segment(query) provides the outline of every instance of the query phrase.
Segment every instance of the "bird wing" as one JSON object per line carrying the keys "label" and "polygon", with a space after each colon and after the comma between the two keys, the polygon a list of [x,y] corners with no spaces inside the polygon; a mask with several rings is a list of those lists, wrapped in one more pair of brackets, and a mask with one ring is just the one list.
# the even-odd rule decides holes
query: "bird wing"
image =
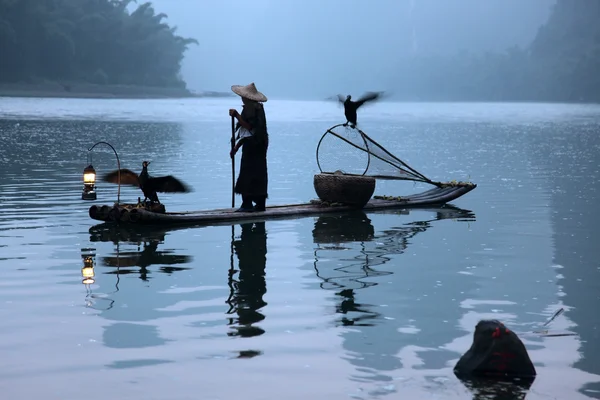
{"label": "bird wing", "polygon": [[183,193],[192,192],[191,188],[178,179],[171,175],[166,176],[149,178],[149,182],[154,190],[158,192],[169,193]]}
{"label": "bird wing", "polygon": [[355,102],[357,108],[364,104],[365,102],[372,101],[377,99],[381,96],[381,92],[367,92],[360,98]]}
{"label": "bird wing", "polygon": [[[120,169],[120,176],[121,184],[125,184],[132,185],[138,187],[140,186],[138,174],[128,169]],[[108,173],[103,176],[102,181],[106,182],[118,184],[119,174],[119,170],[115,170]]]}
{"label": "bird wing", "polygon": [[344,103],[346,99],[346,96],[344,96],[340,94],[337,95],[338,100],[340,103]]}

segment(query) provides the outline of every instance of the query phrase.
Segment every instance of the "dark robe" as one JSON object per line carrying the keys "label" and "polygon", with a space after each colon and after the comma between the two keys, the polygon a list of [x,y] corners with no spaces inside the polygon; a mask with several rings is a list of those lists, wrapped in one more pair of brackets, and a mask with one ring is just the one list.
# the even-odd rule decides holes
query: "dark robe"
{"label": "dark robe", "polygon": [[267,125],[263,105],[258,102],[254,102],[243,106],[241,115],[242,119],[250,124],[253,135],[242,139],[242,153],[240,171],[235,187],[235,193],[251,197],[263,197],[268,198],[268,181],[267,160],[268,138]]}

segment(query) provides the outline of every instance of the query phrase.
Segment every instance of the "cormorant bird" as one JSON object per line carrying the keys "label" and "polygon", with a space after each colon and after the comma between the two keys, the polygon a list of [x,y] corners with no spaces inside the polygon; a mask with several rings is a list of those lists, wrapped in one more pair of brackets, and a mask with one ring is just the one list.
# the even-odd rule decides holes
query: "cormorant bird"
{"label": "cormorant bird", "polygon": [[360,98],[356,101],[351,101],[351,95],[349,95],[344,99],[343,95],[338,95],[338,99],[344,106],[345,116],[347,121],[343,126],[347,126],[349,122],[354,129],[357,123],[357,109],[361,106],[368,101],[373,101],[379,98],[382,94],[382,92],[367,92]]}
{"label": "cormorant bird", "polygon": [[[186,193],[192,191],[189,187],[181,181],[171,175],[156,177],[151,177],[148,172],[147,168],[150,163],[149,161],[142,161],[142,170],[139,175],[128,169],[121,169],[121,184],[128,184],[138,187],[142,190],[145,197],[144,202],[148,199],[153,203],[160,203],[156,192],[171,193]],[[115,170],[103,176],[103,181],[111,183],[118,183],[118,176],[119,170]]]}

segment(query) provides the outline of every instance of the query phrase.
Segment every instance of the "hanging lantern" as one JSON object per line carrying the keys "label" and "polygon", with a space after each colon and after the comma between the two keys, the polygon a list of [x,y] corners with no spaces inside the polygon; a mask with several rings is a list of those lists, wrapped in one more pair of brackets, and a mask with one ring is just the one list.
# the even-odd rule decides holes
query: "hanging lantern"
{"label": "hanging lantern", "polygon": [[94,277],[95,277],[94,265],[93,258],[90,256],[84,256],[83,258],[84,264],[84,266],[81,271],[82,277],[84,278],[82,281],[83,284],[88,285],[93,284],[95,281]]}
{"label": "hanging lantern", "polygon": [[84,183],[82,195],[82,200],[96,200],[97,197],[95,188],[96,174],[95,170],[91,164],[84,168],[83,177],[83,183]]}

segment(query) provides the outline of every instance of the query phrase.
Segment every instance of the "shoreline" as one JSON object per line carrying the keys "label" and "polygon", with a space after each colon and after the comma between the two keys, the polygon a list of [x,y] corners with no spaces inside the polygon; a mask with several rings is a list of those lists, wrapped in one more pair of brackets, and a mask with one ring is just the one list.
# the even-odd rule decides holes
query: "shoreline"
{"label": "shoreline", "polygon": [[[193,92],[186,89],[119,85],[102,85],[82,83],[78,84],[62,84],[54,83],[32,84],[0,84],[0,98],[47,98],[115,100],[124,99],[133,100],[211,98],[228,98],[237,97],[234,93],[226,92],[206,91],[198,92]],[[600,102],[590,100],[526,99],[505,100],[489,99],[451,99],[434,96],[430,99],[425,99],[419,96],[412,98],[404,96],[386,100],[395,103],[513,103],[530,104],[534,103],[541,104],[564,104],[599,105]],[[332,98],[307,98],[299,99],[280,97],[276,100],[307,101],[332,101]]]}
{"label": "shoreline", "polygon": [[167,99],[190,98],[222,98],[233,97],[232,93],[208,91],[198,93],[190,91],[186,89],[136,86],[116,85],[74,84],[67,84],[49,83],[47,84],[0,84],[0,97],[15,98],[15,97],[30,98],[69,98],[92,99]]}

